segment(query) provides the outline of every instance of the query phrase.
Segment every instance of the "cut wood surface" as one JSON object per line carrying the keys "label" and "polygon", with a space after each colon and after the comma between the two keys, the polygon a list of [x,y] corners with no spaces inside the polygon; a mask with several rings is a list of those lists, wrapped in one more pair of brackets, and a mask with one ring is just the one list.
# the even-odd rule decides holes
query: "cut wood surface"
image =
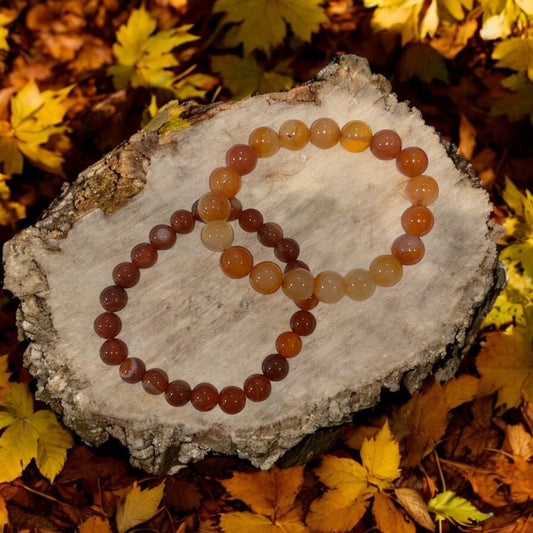
{"label": "cut wood surface", "polygon": [[[38,382],[38,396],[51,404],[86,442],[97,444],[114,435],[129,448],[132,463],[149,471],[176,470],[210,452],[238,455],[265,469],[307,435],[349,420],[354,412],[378,403],[382,390],[416,389],[430,373],[443,380],[453,374],[502,282],[495,243],[500,233],[490,225],[488,196],[465,163],[407,103],[399,103],[384,78],[370,74],[366,60],[346,55],[328,66],[316,80],[284,93],[253,96],[242,101],[187,109],[190,128],[172,132],[173,106],[162,111],[147,131],[139,132],[68,186],[40,222],[20,233],[4,247],[5,285],[20,301],[19,327],[29,342],[25,360]],[[277,129],[286,119],[299,118],[309,125],[319,117],[331,117],[341,125],[356,118],[367,122],[373,130],[396,129],[406,146],[421,146],[430,157],[427,173],[438,181],[441,195],[432,207],[436,226],[424,239],[426,255],[420,264],[405,267],[402,281],[392,288],[378,288],[370,299],[359,303],[346,298],[335,304],[320,304],[314,311],[318,329],[304,340],[303,352],[289,361],[291,370],[285,380],[273,383],[271,397],[260,403],[248,402],[241,414],[227,415],[217,408],[209,412],[168,405],[163,396],[149,396],[140,385],[121,381],[117,368],[104,365],[98,356],[101,339],[94,334],[93,321],[101,311],[99,292],[110,284],[113,266],[129,259],[131,247],[146,241],[153,225],[167,223],[174,210],[188,208],[207,190],[210,171],[224,164],[225,152],[235,143],[246,143],[250,132],[261,125]],[[213,383],[218,389],[231,384],[242,386],[245,377],[260,371],[263,358],[274,352],[276,335],[288,329],[290,316],[298,309],[280,291],[267,297],[254,292],[246,279],[230,280],[219,269],[219,255],[201,245],[199,224],[192,234],[179,236],[173,249],[160,252],[157,265],[141,273],[141,282],[128,290],[129,304],[119,314],[123,323],[121,335],[132,355],[141,357],[149,368],[162,367],[172,379]],[[315,274],[326,269],[344,273],[356,267],[367,268],[374,257],[390,252],[391,242],[401,233],[400,216],[409,205],[403,193],[407,179],[397,172],[394,162],[377,160],[368,150],[353,154],[338,146],[325,151],[310,145],[298,152],[283,150],[271,158],[260,159],[255,170],[244,178],[239,198],[245,208],[255,207],[300,243],[300,257]],[[234,222],[235,242],[249,247],[256,261],[277,261],[271,248],[263,247]]]}

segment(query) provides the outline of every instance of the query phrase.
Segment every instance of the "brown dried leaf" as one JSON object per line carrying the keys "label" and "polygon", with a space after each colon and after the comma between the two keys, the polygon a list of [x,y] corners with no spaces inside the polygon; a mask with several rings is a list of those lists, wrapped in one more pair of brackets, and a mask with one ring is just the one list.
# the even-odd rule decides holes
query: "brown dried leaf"
{"label": "brown dried leaf", "polygon": [[412,488],[397,488],[395,491],[396,498],[409,515],[414,520],[422,527],[431,531],[435,531],[435,525],[427,509],[427,505],[420,494]]}
{"label": "brown dried leaf", "polygon": [[416,527],[409,517],[403,514],[394,504],[390,497],[385,492],[379,492],[375,494],[372,508],[372,512],[378,528],[382,533],[416,533]]}
{"label": "brown dried leaf", "polygon": [[511,448],[513,455],[522,457],[526,462],[533,457],[533,437],[527,432],[522,424],[517,424],[515,425],[507,425],[505,432]]}

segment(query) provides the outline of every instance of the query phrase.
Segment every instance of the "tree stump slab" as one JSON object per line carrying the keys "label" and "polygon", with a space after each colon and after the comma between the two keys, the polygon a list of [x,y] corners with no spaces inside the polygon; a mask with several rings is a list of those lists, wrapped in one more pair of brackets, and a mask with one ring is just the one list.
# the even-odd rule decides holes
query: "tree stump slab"
{"label": "tree stump slab", "polygon": [[[237,102],[190,108],[184,113],[191,126],[175,132],[175,107],[169,106],[149,126],[87,170],[60,195],[40,222],[16,235],[4,248],[5,285],[20,301],[19,328],[28,342],[25,361],[38,382],[38,396],[49,403],[86,442],[98,445],[113,435],[129,448],[132,463],[150,472],[175,471],[209,453],[234,454],[266,469],[308,434],[349,421],[354,413],[377,403],[383,390],[416,389],[430,373],[443,380],[452,375],[503,282],[495,243],[501,233],[489,221],[491,207],[488,197],[466,163],[422,119],[418,111],[397,100],[385,78],[371,74],[365,59],[346,55],[325,68],[316,80],[283,93],[253,96]],[[210,171],[224,164],[226,150],[234,144],[247,142],[250,131],[262,125],[277,129],[287,119],[299,118],[309,125],[319,117],[331,117],[341,125],[356,118],[367,122],[374,132],[386,128],[397,130],[405,146],[421,146],[430,158],[427,173],[439,181],[440,197],[432,206],[436,226],[424,239],[426,254],[421,263],[405,267],[402,280],[392,288],[378,288],[372,298],[359,303],[346,298],[335,304],[321,304],[313,311],[317,319],[317,330],[305,340],[301,354],[289,360],[290,370],[285,380],[272,383],[272,394],[265,402],[248,402],[243,412],[229,416],[217,408],[208,412],[197,411],[189,404],[178,408],[120,379],[117,367],[105,366],[98,356],[102,340],[94,334],[93,321],[100,312],[99,293],[111,283],[113,266],[129,259],[132,246],[147,241],[149,231],[155,224],[167,224],[174,210],[186,208],[207,191]],[[276,335],[289,329],[289,318],[298,308],[280,291],[267,297],[254,292],[246,279],[231,280],[219,269],[219,255],[201,245],[199,223],[193,233],[179,236],[173,249],[160,252],[156,266],[142,271],[140,283],[128,290],[129,304],[119,312],[123,325],[120,337],[127,343],[130,355],[142,357],[148,368],[162,367],[171,379],[184,379],[193,385],[206,380],[220,389],[230,384],[241,386],[248,375],[260,372],[263,359],[274,352]],[[398,173],[393,161],[378,161],[369,151],[349,153],[339,145],[325,151],[310,145],[299,151],[282,150],[270,158],[260,159],[255,170],[244,178],[239,198],[244,208],[255,207],[300,243],[300,258],[316,273],[330,269],[343,274],[356,267],[367,268],[374,257],[389,253],[392,241],[401,234],[400,215],[409,205],[403,192],[408,179]],[[234,222],[235,243],[249,247],[256,261],[277,261],[271,248],[263,247]]]}

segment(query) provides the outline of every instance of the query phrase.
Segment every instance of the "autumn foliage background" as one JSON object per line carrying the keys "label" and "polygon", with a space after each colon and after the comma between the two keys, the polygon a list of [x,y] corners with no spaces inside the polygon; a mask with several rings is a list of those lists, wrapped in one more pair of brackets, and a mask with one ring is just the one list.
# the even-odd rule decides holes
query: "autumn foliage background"
{"label": "autumn foliage background", "polygon": [[144,3],[115,0],[18,0],[0,5],[0,237],[3,243],[18,230],[35,222],[65,183],[143,126],[170,100],[209,102],[286,89],[311,78],[337,54],[354,53],[367,58],[373,70],[388,77],[400,99],[410,100],[445,139],[454,143],[471,163],[494,201],[494,220],[506,227],[500,257],[508,267],[509,281],[483,325],[477,345],[465,359],[456,378],[443,385],[431,380],[411,398],[404,391],[386,398],[374,409],[357,415],[351,424],[323,433],[307,455],[304,448],[283,458],[278,466],[262,473],[233,458],[211,457],[173,476],[149,476],[128,466],[126,452],[113,441],[96,450],[82,445],[32,393],[32,379],[22,365],[23,344],[16,339],[15,302],[5,291],[0,293],[0,393],[0,529],[17,530],[100,532],[134,530],[228,532],[380,531],[387,533],[426,531],[474,531],[518,533],[533,532],[533,198],[530,188],[533,178],[533,0],[196,0],[148,0]]}

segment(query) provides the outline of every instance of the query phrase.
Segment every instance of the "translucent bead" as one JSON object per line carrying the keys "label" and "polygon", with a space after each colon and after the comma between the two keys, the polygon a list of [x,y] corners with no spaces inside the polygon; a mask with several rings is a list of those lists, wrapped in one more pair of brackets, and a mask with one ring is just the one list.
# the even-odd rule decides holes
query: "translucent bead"
{"label": "translucent bead", "polygon": [[248,145],[240,144],[230,148],[226,154],[226,166],[232,169],[240,175],[242,176],[253,171],[257,163],[257,156],[254,149]]}
{"label": "translucent bead", "polygon": [[369,126],[365,122],[358,120],[350,121],[342,127],[339,142],[343,148],[350,152],[360,152],[369,147],[372,139],[372,132]]}
{"label": "translucent bead", "polygon": [[239,219],[239,224],[244,231],[249,232],[254,232],[258,231],[263,224],[263,216],[258,210],[254,209],[246,209],[240,214]]}
{"label": "translucent bead", "polygon": [[283,276],[282,272],[279,266],[272,262],[265,261],[257,264],[251,270],[249,279],[253,289],[262,294],[271,294],[277,291],[282,284]]}
{"label": "translucent bead", "polygon": [[285,274],[291,270],[300,268],[304,269],[308,271],[310,270],[309,266],[304,262],[299,260],[295,260],[287,263],[284,270],[284,274]]}
{"label": "translucent bead", "polygon": [[329,118],[320,118],[313,122],[310,128],[310,137],[309,139],[312,144],[318,148],[325,149],[331,148],[339,141],[340,135],[340,130],[338,124],[333,120]]}
{"label": "translucent bead", "polygon": [[240,216],[242,212],[242,205],[240,201],[235,197],[231,197],[233,198],[230,198],[230,205],[231,209],[230,214],[227,220],[230,221],[237,220]]}
{"label": "translucent bead", "polygon": [[293,151],[302,149],[308,144],[310,135],[309,129],[305,123],[299,120],[294,119],[285,121],[281,126],[279,132],[279,137],[281,146],[289,150]]}
{"label": "translucent bead", "polygon": [[295,333],[291,331],[287,331],[282,333],[277,337],[276,342],[276,349],[278,353],[284,357],[289,358],[293,357],[299,354],[301,350],[302,346],[302,341],[300,336]]}
{"label": "translucent bead", "polygon": [[423,258],[425,251],[424,245],[421,239],[414,235],[407,233],[396,238],[392,245],[391,250],[392,254],[404,265],[412,265],[418,263]]}
{"label": "translucent bead", "polygon": [[112,273],[112,277],[115,284],[120,287],[126,288],[130,288],[137,284],[140,279],[140,273],[138,267],[132,263],[128,262],[123,262],[115,266]]}
{"label": "translucent bead", "polygon": [[195,225],[195,221],[193,216],[191,212],[184,209],[178,210],[171,215],[170,224],[173,230],[178,234],[187,234],[193,231]]}
{"label": "translucent bead", "polygon": [[233,279],[238,279],[246,277],[252,269],[253,265],[253,259],[252,255],[247,248],[240,246],[232,246],[224,250],[225,251],[221,254],[220,263],[222,271],[229,277]]}
{"label": "translucent bead", "polygon": [[158,257],[158,253],[156,248],[152,244],[146,243],[142,243],[137,245],[132,249],[131,254],[131,261],[139,268],[149,268],[156,264]]}
{"label": "translucent bead", "polygon": [[149,234],[149,239],[151,244],[156,248],[162,250],[166,250],[171,248],[175,244],[176,240],[176,234],[172,228],[167,225],[161,224],[153,227]]}
{"label": "translucent bead", "polygon": [[401,223],[403,228],[406,232],[420,237],[430,232],[434,224],[434,217],[430,210],[424,206],[420,206],[412,206],[405,210],[401,218]]}
{"label": "translucent bead", "polygon": [[229,199],[221,194],[213,192],[209,192],[201,197],[198,202],[198,214],[203,222],[209,222],[215,220],[227,220],[231,212],[231,205]]}
{"label": "translucent bead", "polygon": [[227,386],[220,391],[219,396],[218,403],[222,411],[228,414],[236,414],[244,409],[246,402],[246,397],[244,391],[238,387],[234,386]]}
{"label": "translucent bead", "polygon": [[153,368],[146,371],[142,378],[142,385],[145,391],[153,395],[157,395],[165,392],[168,385],[168,377],[165,371],[161,369],[157,368]]}
{"label": "translucent bead", "polygon": [[222,252],[224,250],[230,247],[234,238],[234,233],[230,224],[222,220],[215,220],[208,223],[202,228],[201,237],[202,242],[209,250]]}
{"label": "translucent bead", "polygon": [[288,263],[296,260],[299,254],[300,250],[298,243],[294,239],[288,238],[282,238],[276,245],[274,251],[277,258],[281,261]]}
{"label": "translucent bead", "polygon": [[396,161],[396,165],[399,172],[409,177],[414,177],[422,174],[427,169],[428,163],[428,159],[426,153],[420,147],[409,147],[402,150],[398,156]]}
{"label": "translucent bead", "polygon": [[344,276],[345,284],[345,294],[352,299],[356,301],[362,301],[367,299],[374,294],[376,286],[370,272],[364,269],[353,269]]}
{"label": "translucent bead", "polygon": [[128,301],[128,297],[126,292],[123,288],[114,285],[107,287],[101,292],[100,297],[100,302],[102,306],[106,311],[115,312],[122,310],[126,306]]}
{"label": "translucent bead", "polygon": [[370,147],[371,151],[375,157],[381,160],[386,160],[395,159],[400,153],[402,146],[402,141],[398,134],[392,130],[386,129],[377,132],[373,135]]}
{"label": "translucent bead", "polygon": [[191,392],[190,400],[194,408],[200,411],[209,411],[215,408],[218,403],[218,391],[214,386],[208,383],[200,383],[193,388]]}
{"label": "translucent bead", "polygon": [[142,380],[143,375],[145,374],[146,368],[145,363],[140,359],[133,357],[132,358],[128,358],[122,362],[119,368],[119,372],[120,376],[125,382],[130,383],[137,383]]}
{"label": "translucent bead", "polygon": [[225,167],[221,167],[214,170],[211,174],[209,180],[209,186],[212,192],[221,194],[227,198],[232,198],[238,193],[241,187],[241,176],[232,169]]}
{"label": "translucent bead", "polygon": [[249,139],[249,145],[254,149],[257,156],[259,158],[269,157],[274,155],[280,150],[280,141],[277,133],[272,129],[268,127],[260,127],[251,132]]}
{"label": "translucent bead", "polygon": [[344,295],[344,280],[343,276],[336,272],[330,271],[324,271],[316,276],[314,286],[314,292],[319,301],[326,303],[335,303],[341,300]]}
{"label": "translucent bead", "polygon": [[270,396],[271,392],[271,384],[269,379],[265,376],[261,374],[253,374],[248,377],[245,381],[243,389],[246,397],[252,401],[257,402],[266,400]]}
{"label": "translucent bead", "polygon": [[191,390],[190,386],[186,381],[182,380],[174,380],[168,384],[165,393],[165,398],[168,403],[173,406],[179,407],[187,404],[190,399],[191,394]]}
{"label": "translucent bead", "polygon": [[262,371],[265,377],[266,377],[271,381],[278,381],[282,380],[287,376],[289,369],[289,365],[287,359],[279,354],[275,353],[268,356],[264,359],[262,366]]}
{"label": "translucent bead", "polygon": [[202,222],[204,222],[203,221],[200,216],[198,210],[199,199],[192,204],[191,209],[191,213],[195,221]]}
{"label": "translucent bead", "polygon": [[300,309],[304,310],[308,310],[308,311],[313,309],[318,305],[319,301],[315,294],[312,294],[309,298],[301,300],[295,300],[295,303]]}
{"label": "translucent bead", "polygon": [[405,192],[408,199],[412,205],[419,205],[426,206],[431,204],[438,198],[439,192],[438,183],[432,177],[424,175],[420,175],[409,180],[406,186]]}
{"label": "translucent bead", "polygon": [[302,268],[290,269],[284,276],[282,284],[283,291],[288,298],[295,301],[306,300],[313,294],[315,281],[313,276],[309,271]]}
{"label": "translucent bead", "polygon": [[370,265],[369,270],[376,285],[387,287],[392,286],[399,282],[403,273],[402,263],[395,257],[391,255],[382,255],[375,258]]}
{"label": "translucent bead", "polygon": [[307,336],[313,333],[316,327],[316,320],[313,314],[308,311],[300,310],[293,314],[290,320],[290,324],[291,330],[295,333],[300,336]]}
{"label": "translucent bead", "polygon": [[94,329],[97,335],[103,338],[110,339],[108,338],[116,337],[120,333],[122,324],[119,316],[113,313],[109,312],[105,312],[96,317],[94,324]]}
{"label": "translucent bead", "polygon": [[110,338],[103,343],[100,349],[100,356],[103,362],[108,365],[119,365],[127,358],[128,354],[128,348],[126,344],[121,340],[116,338]]}
{"label": "translucent bead", "polygon": [[262,225],[258,230],[257,235],[259,242],[265,246],[270,247],[275,247],[283,238],[283,231],[281,227],[277,224],[273,222],[269,222]]}

